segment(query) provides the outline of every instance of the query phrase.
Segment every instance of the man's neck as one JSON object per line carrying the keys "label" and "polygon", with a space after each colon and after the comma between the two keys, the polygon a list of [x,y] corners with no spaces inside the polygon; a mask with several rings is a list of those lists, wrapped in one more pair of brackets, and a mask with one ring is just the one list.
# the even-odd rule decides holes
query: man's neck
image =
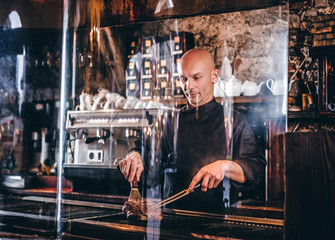
{"label": "man's neck", "polygon": [[189,109],[193,108],[197,108],[202,106],[210,102],[214,99],[214,95],[210,100],[200,104],[194,104],[196,105],[192,104],[189,100],[188,103],[188,107]]}

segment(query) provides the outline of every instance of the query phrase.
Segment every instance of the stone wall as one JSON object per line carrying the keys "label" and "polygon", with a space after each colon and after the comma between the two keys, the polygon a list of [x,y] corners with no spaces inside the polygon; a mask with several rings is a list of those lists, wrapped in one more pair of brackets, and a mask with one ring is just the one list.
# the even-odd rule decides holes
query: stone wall
{"label": "stone wall", "polygon": [[286,6],[277,6],[259,10],[237,12],[214,15],[208,15],[176,19],[143,23],[135,34],[140,35],[148,35],[163,36],[178,31],[194,32],[195,40],[195,46],[209,50],[214,56],[218,68],[221,67],[223,57],[227,55],[232,65],[235,77],[242,81],[249,80],[259,83],[270,78],[276,79],[282,77],[281,74],[284,66],[286,69],[286,61],[283,61],[283,56],[287,56],[285,52],[287,41],[288,19]]}
{"label": "stone wall", "polygon": [[[314,1],[302,1],[290,4],[289,19],[289,76],[290,78],[297,69],[299,73],[295,76],[299,79],[317,80],[318,72],[317,73],[318,66],[318,62],[310,56],[310,49],[313,44],[313,34],[311,33],[313,26],[313,19],[317,16],[321,16],[325,15],[334,14],[335,10],[335,4],[334,0],[318,0]],[[302,63],[306,55],[308,57],[303,64]],[[299,67],[302,64],[300,68]]]}

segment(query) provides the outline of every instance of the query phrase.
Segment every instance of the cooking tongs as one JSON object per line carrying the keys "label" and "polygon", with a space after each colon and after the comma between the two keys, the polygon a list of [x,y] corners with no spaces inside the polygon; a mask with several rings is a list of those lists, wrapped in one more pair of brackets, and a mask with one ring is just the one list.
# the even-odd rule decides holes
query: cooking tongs
{"label": "cooking tongs", "polygon": [[160,208],[181,198],[189,194],[195,190],[196,188],[200,187],[200,184],[198,184],[193,188],[195,189],[191,190],[187,189],[183,190],[176,194],[156,204],[154,204],[151,208],[150,206],[150,210],[155,210]]}

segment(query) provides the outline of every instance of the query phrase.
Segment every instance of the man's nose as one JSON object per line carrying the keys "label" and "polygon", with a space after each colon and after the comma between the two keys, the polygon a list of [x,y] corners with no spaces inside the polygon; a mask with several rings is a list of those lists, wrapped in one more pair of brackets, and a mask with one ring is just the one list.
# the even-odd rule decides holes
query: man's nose
{"label": "man's nose", "polygon": [[189,89],[193,88],[194,82],[195,81],[191,78],[188,78],[187,82],[186,83],[186,88]]}

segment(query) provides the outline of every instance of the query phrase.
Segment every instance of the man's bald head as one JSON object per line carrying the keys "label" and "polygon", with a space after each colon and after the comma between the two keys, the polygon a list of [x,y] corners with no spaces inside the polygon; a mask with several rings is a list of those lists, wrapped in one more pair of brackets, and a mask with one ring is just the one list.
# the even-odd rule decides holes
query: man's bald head
{"label": "man's bald head", "polygon": [[208,51],[201,49],[191,49],[184,54],[181,59],[179,69],[180,77],[181,81],[181,85],[184,92],[189,101],[190,105],[195,106],[200,106],[207,103],[213,99],[213,95],[214,85],[218,79],[218,71],[215,67],[214,60],[212,56]]}
{"label": "man's bald head", "polygon": [[181,59],[181,64],[185,63],[183,62],[194,61],[199,61],[206,65],[209,69],[214,69],[215,67],[215,65],[213,57],[207,50],[201,49],[191,49],[184,54]]}

